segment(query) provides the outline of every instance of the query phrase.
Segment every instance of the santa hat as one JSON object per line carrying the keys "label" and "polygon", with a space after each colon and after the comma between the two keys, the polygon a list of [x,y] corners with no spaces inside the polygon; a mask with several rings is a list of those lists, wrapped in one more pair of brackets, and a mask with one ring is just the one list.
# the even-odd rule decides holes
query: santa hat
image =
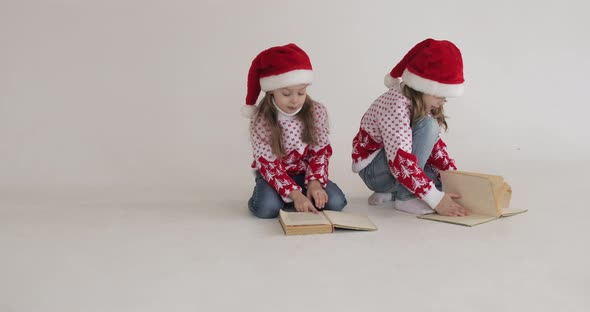
{"label": "santa hat", "polygon": [[312,66],[309,57],[303,50],[293,43],[285,45],[273,47],[261,52],[253,61],[248,74],[246,104],[242,109],[242,114],[246,117],[250,117],[255,109],[255,104],[261,90],[264,91],[271,91],[290,86],[301,84],[311,84],[313,79]]}
{"label": "santa hat", "polygon": [[426,94],[443,97],[452,97],[462,95],[464,87],[463,66],[462,56],[460,51],[452,42],[444,40],[435,40],[429,38],[419,43],[411,49],[397,65],[385,77],[385,85],[390,88],[399,88],[401,82],[410,87]]}

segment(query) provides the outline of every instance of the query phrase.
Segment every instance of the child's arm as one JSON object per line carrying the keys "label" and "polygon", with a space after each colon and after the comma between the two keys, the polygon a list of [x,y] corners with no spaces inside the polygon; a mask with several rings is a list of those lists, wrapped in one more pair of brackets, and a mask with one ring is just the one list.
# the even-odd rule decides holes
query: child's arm
{"label": "child's arm", "polygon": [[272,153],[271,142],[271,132],[267,125],[259,119],[251,121],[251,139],[253,150],[253,154],[255,161],[255,165],[264,179],[277,191],[282,198],[284,202],[289,203],[293,201],[288,195],[295,190],[302,191],[301,187],[297,185],[287,173],[281,160]]}
{"label": "child's arm", "polygon": [[317,180],[323,188],[325,188],[328,180],[328,176],[329,160],[332,154],[332,149],[329,140],[329,131],[327,119],[327,111],[325,107],[319,103],[314,102],[312,107],[315,123],[316,136],[318,140],[318,145],[309,146],[308,153],[309,158],[308,162],[308,166],[306,170],[305,184],[306,188],[311,180]]}

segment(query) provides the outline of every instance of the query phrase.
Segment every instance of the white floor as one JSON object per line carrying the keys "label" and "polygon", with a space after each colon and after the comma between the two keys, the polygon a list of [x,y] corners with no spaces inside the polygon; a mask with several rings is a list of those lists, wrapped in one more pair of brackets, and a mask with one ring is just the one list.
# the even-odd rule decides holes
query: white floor
{"label": "white floor", "polygon": [[516,190],[512,206],[531,209],[527,213],[470,228],[422,220],[386,207],[367,207],[365,197],[349,198],[348,210],[367,213],[380,229],[374,232],[339,232],[332,234],[285,237],[277,220],[259,220],[249,214],[242,199],[211,199],[211,194],[198,194],[192,199],[143,200],[78,197],[62,198],[8,194],[0,199],[0,312],[41,311],[312,311],[557,311],[586,311],[590,309],[589,237],[588,206],[579,196],[588,192],[587,185],[548,184],[542,179],[529,179],[532,187]]}

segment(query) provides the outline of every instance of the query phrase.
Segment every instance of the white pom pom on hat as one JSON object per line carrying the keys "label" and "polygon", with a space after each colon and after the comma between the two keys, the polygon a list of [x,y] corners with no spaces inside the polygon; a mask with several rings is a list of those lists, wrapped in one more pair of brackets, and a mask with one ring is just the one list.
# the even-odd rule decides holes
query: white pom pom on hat
{"label": "white pom pom on hat", "polygon": [[254,114],[256,110],[256,106],[254,105],[243,105],[241,109],[241,115],[246,118],[251,118]]}

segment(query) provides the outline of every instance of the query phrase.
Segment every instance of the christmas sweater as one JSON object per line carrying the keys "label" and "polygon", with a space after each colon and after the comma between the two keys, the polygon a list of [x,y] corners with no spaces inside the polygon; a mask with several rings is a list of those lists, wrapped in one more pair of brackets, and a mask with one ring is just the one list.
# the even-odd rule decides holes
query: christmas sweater
{"label": "christmas sweater", "polygon": [[317,102],[311,102],[317,141],[317,145],[309,145],[301,140],[304,124],[297,116],[288,116],[278,112],[279,125],[282,130],[282,142],[285,152],[285,156],[279,158],[272,152],[271,143],[271,129],[267,121],[262,118],[252,117],[250,125],[250,136],[253,149],[254,160],[251,167],[257,169],[265,180],[277,191],[284,201],[288,203],[293,201],[287,196],[294,190],[302,191],[301,187],[295,183],[290,176],[301,174],[305,174],[304,187],[311,181],[316,179],[325,189],[328,179],[329,159],[333,153],[328,137],[327,111],[323,105]]}
{"label": "christmas sweater", "polygon": [[[352,164],[353,172],[357,173],[370,164],[379,151],[384,147],[390,171],[395,178],[418,197],[424,200],[433,208],[439,203],[444,194],[436,189],[433,182],[424,172],[417,162],[416,156],[412,154],[412,130],[410,125],[411,111],[411,100],[406,97],[397,89],[391,89],[378,98],[374,102],[363,116],[359,131],[353,140]],[[450,158],[447,152],[446,145],[442,140],[439,136],[426,163],[438,174],[439,170],[456,170],[454,160]]]}

